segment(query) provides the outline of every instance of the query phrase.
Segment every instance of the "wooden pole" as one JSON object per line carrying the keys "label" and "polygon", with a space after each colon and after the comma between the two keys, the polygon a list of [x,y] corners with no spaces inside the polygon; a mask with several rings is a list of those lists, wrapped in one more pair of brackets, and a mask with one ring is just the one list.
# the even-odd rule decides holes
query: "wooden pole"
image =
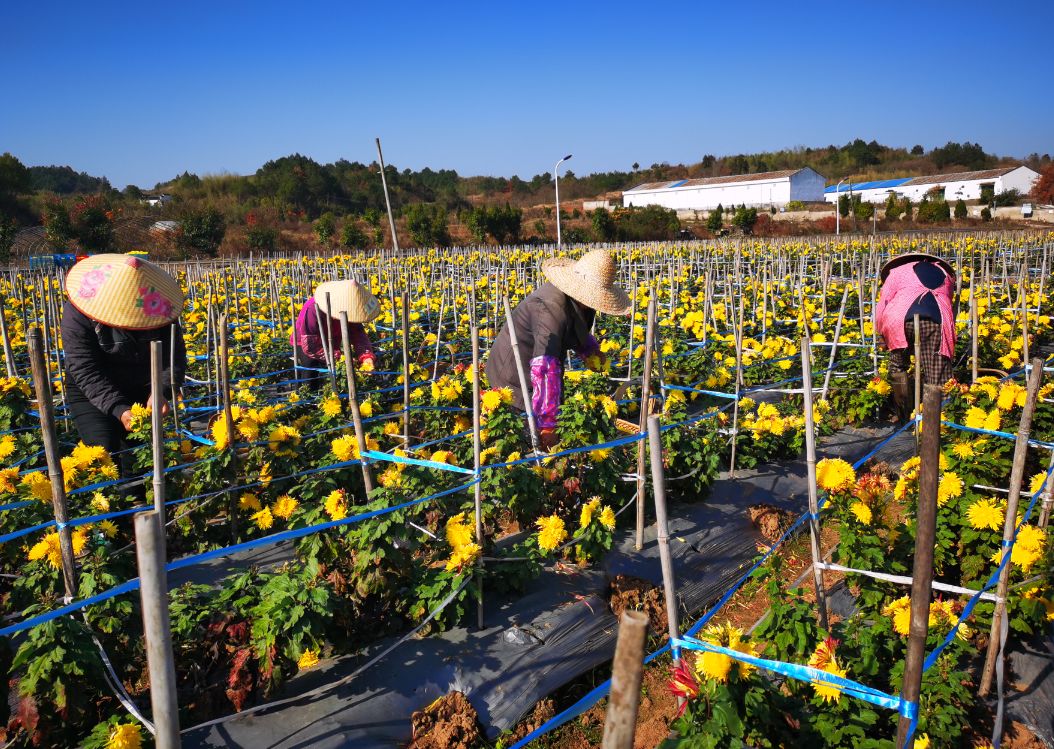
{"label": "wooden pole", "polygon": [[822,570],[818,565],[823,561],[820,546],[821,530],[819,520],[818,495],[816,475],[816,456],[815,429],[813,407],[811,350],[809,337],[803,337],[801,342],[807,469],[810,538],[819,626],[825,630],[829,630],[826,596]]}
{"label": "wooden pole", "polygon": [[160,516],[155,511],[137,514],[134,521],[136,541],[136,552],[139,571],[141,601],[150,683],[151,704],[155,730],[156,749],[179,749],[180,741],[177,691],[168,604],[168,590],[165,564],[164,535]]}
{"label": "wooden pole", "polygon": [[376,141],[382,184],[392,237],[392,247],[396,256],[399,252],[399,246],[397,238],[396,226],[392,209],[386,181],[384,160],[379,136]]}
{"label": "wooden pole", "polygon": [[6,301],[0,296],[0,338],[2,338],[2,342],[7,374],[8,378],[17,376],[17,370],[15,366],[14,356],[7,327],[4,311],[6,308]]}
{"label": "wooden pole", "polygon": [[[229,361],[227,333],[227,316],[221,313],[218,324],[218,370],[221,405],[228,441],[227,449],[231,452],[231,466],[236,470],[237,452],[235,448],[237,434],[235,428],[232,414],[228,371]],[[228,510],[230,519],[232,543],[236,541],[238,532],[238,501],[234,492],[228,491]]]}
{"label": "wooden pole", "polygon": [[978,375],[979,362],[978,364],[979,339],[978,330],[979,320],[978,307],[973,273],[971,270],[970,289],[970,317],[971,339],[971,383],[976,382]]}
{"label": "wooden pole", "polygon": [[[343,353],[346,365],[347,387],[349,407],[360,455],[367,449],[367,445],[362,422],[360,409],[357,400],[357,392],[355,380],[355,365],[351,349],[347,312],[341,310],[340,317]],[[361,464],[364,486],[368,496],[374,490],[374,484],[372,474],[368,461],[363,457]]]}
{"label": "wooden pole", "polygon": [[[903,701],[917,703],[922,681],[932,585],[940,447],[941,401],[941,387],[929,383],[925,388],[923,411],[922,436],[915,551],[912,582],[909,632],[904,674],[900,696]],[[902,715],[899,719],[896,744],[898,749],[910,749],[915,741],[906,742],[911,719]]]}
{"label": "wooden pole", "polygon": [[648,420],[648,436],[656,520],[657,536],[664,587],[668,624],[668,632],[671,642],[678,637],[678,605],[675,590],[675,582],[670,549],[666,503],[664,470],[662,459],[661,428],[659,415],[651,415]]}
{"label": "wooden pole", "polygon": [[[482,551],[484,544],[484,535],[482,518],[481,477],[481,415],[479,334],[478,327],[473,323],[471,330],[473,377],[473,450],[475,475],[474,494],[474,514],[476,542]],[[483,592],[484,570],[483,555],[481,551],[477,564],[476,576],[478,598],[477,611],[477,627],[482,630],[484,626]]]}
{"label": "wooden pole", "polygon": [[[652,411],[651,384],[653,361],[652,355],[655,348],[656,308],[655,294],[650,294],[647,310],[647,321],[639,421],[639,430],[642,434],[647,428],[647,421]],[[645,521],[646,497],[645,462],[647,447],[644,440],[640,440],[637,445],[637,496],[635,550],[643,549],[643,537]]]}
{"label": "wooden pole", "polygon": [[1054,506],[1054,451],[1052,451],[1048,468],[1048,473],[1044,488],[1042,505],[1037,524],[1039,528],[1046,529],[1048,524],[1052,506]]}
{"label": "wooden pole", "polygon": [[[154,340],[150,345],[151,375],[151,424],[152,446],[154,508],[163,531],[165,524],[165,488],[164,484],[165,466],[163,443],[164,437],[162,406],[164,399],[164,391],[162,383],[162,342]],[[164,549],[164,534],[161,538],[162,552]]]}
{"label": "wooden pole", "polygon": [[409,325],[409,314],[408,310],[409,302],[408,292],[404,290],[401,296],[401,328],[403,371],[403,419],[404,449],[408,451],[410,447],[409,441],[410,429],[410,386],[409,339],[408,329]]}
{"label": "wooden pole", "polygon": [[[1039,391],[1043,377],[1043,361],[1037,358],[1032,361],[1032,368],[1028,382],[1026,400],[1021,416],[1017,433],[1005,516],[1002,546],[1004,553],[1009,553],[1018,521],[1017,513],[1027,457],[1028,443]],[[984,698],[989,693],[997,659],[1002,657],[1001,636],[1001,619],[1006,607],[1006,598],[1011,564],[1006,564],[1000,572],[996,592],[997,599],[992,621],[991,632],[978,695]]]}
{"label": "wooden pole", "polygon": [[830,381],[834,368],[841,328],[843,323],[849,286],[847,284],[844,290],[833,338],[831,345],[827,369],[825,373],[821,397],[822,399],[826,400]]}
{"label": "wooden pole", "polygon": [[540,452],[537,427],[531,400],[531,392],[528,386],[512,313],[508,297],[504,296],[503,301],[507,326],[509,330],[511,346],[512,347],[525,410],[528,422],[529,434],[533,449],[536,453]]}
{"label": "wooden pole", "polygon": [[602,749],[633,749],[643,670],[644,647],[648,629],[648,616],[641,611],[625,610],[621,616],[615,653],[612,668],[610,696],[604,728]]}
{"label": "wooden pole", "polygon": [[72,601],[78,589],[71,532],[68,523],[64,477],[58,447],[51,387],[44,360],[45,355],[40,327],[34,326],[29,329],[27,340],[30,357],[30,362],[45,453],[52,494],[52,502],[58,533],[66,597]]}

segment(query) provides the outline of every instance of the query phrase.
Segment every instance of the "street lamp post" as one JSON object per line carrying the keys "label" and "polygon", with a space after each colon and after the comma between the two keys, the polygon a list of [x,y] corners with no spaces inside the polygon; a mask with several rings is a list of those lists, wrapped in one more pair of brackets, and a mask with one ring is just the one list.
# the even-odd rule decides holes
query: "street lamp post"
{"label": "street lamp post", "polygon": [[557,249],[560,249],[562,242],[560,218],[559,197],[558,170],[560,165],[564,162],[572,158],[572,154],[568,154],[556,163],[554,167],[555,197],[556,222],[557,234]]}
{"label": "street lamp post", "polygon": [[844,178],[838,182],[836,186],[836,198],[835,202],[836,214],[836,235],[840,235],[840,197],[841,199],[840,187],[846,180]]}

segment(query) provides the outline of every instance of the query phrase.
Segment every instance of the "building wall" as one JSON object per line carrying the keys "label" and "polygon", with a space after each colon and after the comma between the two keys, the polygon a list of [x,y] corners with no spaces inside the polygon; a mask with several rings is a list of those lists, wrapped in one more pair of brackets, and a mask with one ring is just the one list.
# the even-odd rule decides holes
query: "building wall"
{"label": "building wall", "polygon": [[825,180],[823,176],[810,169],[804,169],[790,177],[790,195],[789,200],[795,200],[805,202],[817,202],[824,199]]}
{"label": "building wall", "polygon": [[[657,205],[677,210],[711,210],[720,205],[727,207],[734,205],[758,206],[783,205],[791,200],[792,190],[790,177],[777,180],[719,185],[712,185],[641,192],[626,192],[623,199],[626,206],[636,206]],[[821,193],[823,180],[821,176]]]}
{"label": "building wall", "polygon": [[[998,194],[1015,188],[1023,195],[1028,194],[1039,174],[1027,167],[1019,167],[1000,177],[979,180],[955,181],[940,184],[902,185],[896,187],[858,191],[854,190],[853,195],[860,195],[863,202],[884,203],[891,190],[901,197],[906,196],[916,203],[938,186],[943,188],[945,199],[953,203],[960,198],[966,201],[976,201],[981,199],[981,187],[985,184],[994,184],[994,191]],[[837,193],[824,193],[824,200],[829,203],[835,203],[838,197]]]}

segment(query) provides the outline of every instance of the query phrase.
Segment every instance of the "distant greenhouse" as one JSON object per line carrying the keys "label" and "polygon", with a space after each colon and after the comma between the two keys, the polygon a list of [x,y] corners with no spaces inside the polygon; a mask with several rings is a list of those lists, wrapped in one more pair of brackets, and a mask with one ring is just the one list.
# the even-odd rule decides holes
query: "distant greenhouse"
{"label": "distant greenhouse", "polygon": [[791,201],[811,202],[823,200],[825,178],[809,167],[802,169],[740,175],[646,183],[623,192],[623,202],[626,207],[656,205],[676,210],[712,210],[718,206],[781,207]]}
{"label": "distant greenhouse", "polygon": [[917,201],[936,192],[941,197],[948,201],[965,200],[981,200],[984,194],[993,196],[1011,190],[1016,190],[1023,195],[1029,193],[1040,174],[1025,166],[1009,166],[996,169],[874,181],[853,184],[848,182],[827,187],[824,192],[824,199],[829,203],[836,202],[840,193],[859,195],[861,201],[878,204],[885,202],[891,193]]}

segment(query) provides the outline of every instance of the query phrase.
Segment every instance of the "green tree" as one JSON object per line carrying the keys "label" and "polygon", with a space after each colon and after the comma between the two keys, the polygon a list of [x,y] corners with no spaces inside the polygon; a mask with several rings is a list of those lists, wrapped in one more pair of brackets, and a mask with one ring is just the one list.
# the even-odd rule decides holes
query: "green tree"
{"label": "green tree", "polygon": [[956,201],[954,211],[954,216],[956,220],[961,220],[967,218],[968,214],[966,203],[961,198]]}
{"label": "green tree", "polygon": [[45,200],[42,212],[42,221],[47,241],[54,246],[63,247],[73,238],[73,231],[68,208],[58,197],[53,196]]}
{"label": "green tree", "polygon": [[900,204],[895,193],[891,191],[888,195],[885,204],[884,215],[886,220],[897,220],[902,214],[902,212]]}
{"label": "green tree", "polygon": [[366,234],[354,219],[349,218],[345,223],[341,231],[340,238],[340,246],[350,249],[365,249],[369,244],[369,240]]}
{"label": "green tree", "polygon": [[31,180],[29,170],[22,164],[20,160],[9,152],[5,152],[0,157],[0,196],[16,196],[30,191]]}
{"label": "green tree", "polygon": [[617,226],[609,211],[602,207],[594,210],[592,217],[592,228],[597,241],[610,242],[615,239],[617,231]]}
{"label": "green tree", "polygon": [[113,240],[112,210],[107,201],[101,195],[90,195],[77,202],[70,213],[70,218],[74,236],[83,250],[96,253],[111,249]]}
{"label": "green tree", "polygon": [[723,207],[719,204],[709,215],[706,222],[706,227],[708,231],[715,234],[719,233],[723,226]]}
{"label": "green tree", "polygon": [[872,203],[863,201],[859,195],[855,195],[853,203],[853,213],[857,220],[863,221],[870,220],[874,214],[875,207]]}
{"label": "green tree", "polygon": [[220,212],[211,206],[202,209],[189,211],[184,215],[180,223],[180,230],[177,244],[184,253],[197,252],[212,256],[215,256],[226,232],[226,221]]}
{"label": "green tree", "polygon": [[11,250],[18,228],[14,220],[6,216],[0,215],[0,262],[9,262]]}
{"label": "green tree", "polygon": [[278,231],[273,227],[256,225],[249,228],[246,237],[247,244],[250,250],[257,251],[270,252],[276,250],[278,241]]}
{"label": "green tree", "polygon": [[992,219],[992,213],[990,208],[986,206],[987,207],[982,208],[980,215],[983,222],[990,222]]}
{"label": "green tree", "polygon": [[314,232],[319,243],[324,246],[328,245],[335,232],[336,225],[335,218],[332,212],[326,211],[314,222]]}
{"label": "green tree", "polygon": [[418,247],[447,247],[452,243],[448,227],[446,210],[442,205],[417,203],[409,206],[406,211],[407,228],[410,233],[412,242]]}
{"label": "green tree", "polygon": [[465,221],[477,243],[485,242],[487,236],[491,236],[499,244],[515,243],[519,239],[522,223],[522,209],[511,207],[507,202],[504,207],[497,207],[477,206],[467,213]]}
{"label": "green tree", "polygon": [[643,207],[633,207],[619,211],[615,215],[618,229],[617,238],[621,241],[641,241],[670,240],[676,238],[681,228],[675,211],[659,206],[651,205]]}
{"label": "green tree", "polygon": [[732,224],[741,230],[743,234],[748,235],[752,233],[753,228],[757,221],[758,216],[756,208],[746,208],[741,206],[734,215],[732,220]]}
{"label": "green tree", "polygon": [[842,218],[848,218],[851,208],[851,200],[848,193],[841,193],[838,198],[838,211]]}

